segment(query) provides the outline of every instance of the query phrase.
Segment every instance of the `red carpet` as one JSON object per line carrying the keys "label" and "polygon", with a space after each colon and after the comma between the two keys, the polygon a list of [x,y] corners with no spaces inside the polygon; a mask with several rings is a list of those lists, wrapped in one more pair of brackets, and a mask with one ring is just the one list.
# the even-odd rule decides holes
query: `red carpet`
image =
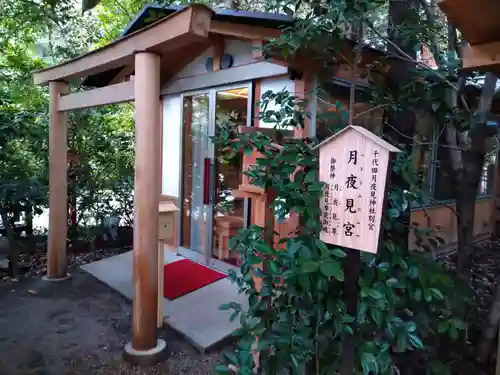
{"label": "red carpet", "polygon": [[164,267],[164,297],[170,300],[173,300],[226,277],[227,275],[187,259],[186,259],[166,264]]}

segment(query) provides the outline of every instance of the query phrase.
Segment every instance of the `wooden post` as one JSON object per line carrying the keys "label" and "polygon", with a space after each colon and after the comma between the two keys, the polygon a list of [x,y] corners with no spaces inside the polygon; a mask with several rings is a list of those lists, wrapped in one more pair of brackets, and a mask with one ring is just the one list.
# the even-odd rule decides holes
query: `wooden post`
{"label": "wooden post", "polygon": [[[264,228],[264,239],[266,243],[273,247],[274,241],[274,234],[275,216],[273,210],[269,207],[273,200],[273,196],[266,190],[265,193],[255,198],[253,204],[254,214],[255,212],[254,220],[254,224],[260,226]],[[258,277],[254,277],[254,281],[257,291],[261,289],[262,280]]]}
{"label": "wooden post", "polygon": [[165,244],[164,240],[160,238],[158,242],[158,295],[157,302],[157,326],[160,330],[163,326],[164,299],[164,252]]}
{"label": "wooden post", "polygon": [[500,326],[499,324],[498,337],[497,349],[496,364],[495,375],[500,375]]}
{"label": "wooden post", "polygon": [[163,328],[164,304],[165,299],[164,296],[164,254],[165,246],[168,242],[177,252],[177,231],[178,207],[168,198],[162,196],[158,209],[159,214],[158,233],[158,302],[157,306],[158,312],[158,328]]}
{"label": "wooden post", "polygon": [[165,342],[157,339],[158,303],[158,225],[159,221],[158,204],[160,197],[160,177],[159,173],[161,156],[161,128],[160,113],[158,109],[160,98],[160,56],[147,52],[138,52],[135,56],[135,77],[134,81],[136,130],[135,135],[135,184],[134,209],[133,277],[133,293],[132,340],[125,348],[125,359],[136,364],[152,364],[162,359],[165,346]]}
{"label": "wooden post", "polygon": [[49,138],[49,222],[48,243],[47,266],[47,274],[43,279],[53,281],[63,280],[67,278],[67,231],[68,221],[67,198],[67,112],[57,111],[60,94],[67,92],[68,86],[67,82],[55,81],[49,83],[50,100],[49,115],[50,115]]}
{"label": "wooden post", "polygon": [[[267,189],[265,193],[253,199],[253,209],[255,213],[254,220],[255,224],[264,228],[264,241],[272,247],[274,242],[274,235],[275,215],[270,205],[275,197]],[[262,279],[254,275],[253,278],[256,289],[260,292],[262,285]],[[253,356],[255,368],[259,368],[260,364],[260,356],[258,352],[255,352]],[[257,337],[255,344],[256,348],[258,344],[259,338]],[[262,269],[263,265],[261,264],[257,266]]]}
{"label": "wooden post", "polygon": [[493,202],[492,222],[493,224],[491,230],[491,235],[500,235],[500,160],[499,162],[500,155],[500,151],[496,157],[495,167],[494,182],[494,196],[495,198]]}

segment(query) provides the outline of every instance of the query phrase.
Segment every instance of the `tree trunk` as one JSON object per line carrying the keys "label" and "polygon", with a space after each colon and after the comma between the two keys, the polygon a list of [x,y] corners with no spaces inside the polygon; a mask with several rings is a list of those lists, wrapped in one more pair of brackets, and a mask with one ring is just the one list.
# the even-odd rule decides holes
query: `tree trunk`
{"label": "tree trunk", "polygon": [[457,216],[457,270],[462,277],[467,278],[469,265],[470,249],[473,239],[474,231],[475,204],[486,153],[486,140],[497,133],[496,127],[487,127],[487,117],[490,109],[493,96],[495,92],[497,77],[491,73],[487,73],[482,90],[478,108],[471,124],[470,137],[470,145],[466,150],[462,152],[462,168],[458,175],[462,178],[457,185],[458,191],[456,200]]}
{"label": "tree trunk", "polygon": [[[357,313],[359,293],[359,289],[358,282],[361,264],[360,252],[357,250],[349,249],[345,249],[347,254],[344,263],[344,272],[346,276],[344,284],[344,297],[346,304],[347,313],[352,316],[356,317]],[[350,375],[355,374],[356,361],[357,334],[355,324],[353,328],[354,334],[347,337],[343,342],[342,354],[339,365],[339,375]]]}
{"label": "tree trunk", "polygon": [[[389,42],[387,47],[388,55],[397,57],[390,58],[390,65],[386,80],[387,88],[391,91],[396,99],[399,95],[399,90],[410,83],[413,78],[413,72],[415,68],[415,63],[406,59],[399,58],[403,53],[416,60],[416,53],[414,46],[397,33],[397,28],[404,24],[408,24],[408,20],[415,19],[415,13],[419,8],[419,0],[389,0],[389,13],[388,28]],[[416,116],[413,108],[407,107],[403,104],[400,108],[387,110],[385,114],[384,123],[384,134],[390,138],[393,143],[398,145],[407,154],[411,152],[416,124]],[[397,239],[398,245],[409,249],[409,241],[410,213],[408,208],[406,211],[401,213],[399,220],[409,230],[404,233],[399,233]],[[395,173],[391,176],[392,184],[402,189],[408,189],[409,186],[402,176]]]}
{"label": "tree trunk", "polygon": [[10,277],[13,279],[18,279],[20,275],[20,269],[19,264],[18,253],[15,244],[14,232],[12,227],[12,223],[7,214],[4,210],[1,210],[0,214],[5,231],[8,242],[9,252],[8,258],[9,260],[9,267]]}
{"label": "tree trunk", "polygon": [[478,349],[477,354],[477,358],[478,362],[483,363],[487,361],[490,355],[494,340],[497,336],[500,319],[500,283],[496,285],[494,296],[494,300],[490,308],[489,314],[484,326],[480,343]]}
{"label": "tree trunk", "polygon": [[496,155],[497,161],[494,174],[495,173],[494,193],[495,201],[494,199],[495,204],[494,209],[494,221],[493,234],[500,237],[500,182],[499,178],[500,174],[500,164],[498,161],[500,157],[500,150],[498,150]]}
{"label": "tree trunk", "polygon": [[[476,152],[470,149],[462,153],[462,165],[461,181],[457,184],[458,190],[456,201],[457,223],[457,269],[460,275],[467,280],[469,273],[469,265],[470,251],[474,236],[475,203],[477,198],[477,193],[481,177],[485,156],[484,147],[482,152]],[[484,143],[486,138],[481,141]]]}
{"label": "tree trunk", "polygon": [[34,232],[33,227],[33,210],[31,206],[25,211],[25,226],[26,234],[29,239],[32,237]]}
{"label": "tree trunk", "polygon": [[[497,78],[494,74],[487,72],[481,94],[478,110],[471,128],[470,135],[471,144],[469,149],[463,153],[463,162],[461,190],[462,195],[457,198],[458,229],[457,258],[457,269],[461,275],[468,278],[470,252],[470,248],[473,238],[474,211],[477,192],[480,180],[486,152],[485,145],[486,140],[497,133],[497,127],[488,127],[486,123],[492,100],[496,88]],[[493,302],[490,308],[488,318],[482,330],[482,336],[478,350],[478,361],[485,361],[489,356],[493,340],[496,336],[500,319],[500,284],[497,284]]]}
{"label": "tree trunk", "polygon": [[34,237],[33,218],[33,208],[30,204],[26,209],[25,214],[25,229],[27,238],[28,250],[30,252],[32,252],[36,250],[36,242]]}
{"label": "tree trunk", "polygon": [[[344,272],[346,276],[344,284],[344,298],[346,302],[347,313],[353,317],[357,316],[359,293],[359,288],[358,284],[361,265],[361,256],[359,250],[346,249],[347,255],[344,262]],[[355,53],[355,58],[352,65],[351,85],[350,89],[349,108],[349,124],[354,124],[354,109],[356,94],[356,86],[358,75],[358,67],[361,63],[364,34],[364,13],[360,13],[360,19],[353,22],[352,29],[355,30],[355,37],[358,42]],[[355,321],[352,327],[353,331],[352,335],[347,337],[343,342],[342,353],[339,365],[339,375],[350,375],[356,372],[356,349],[359,338],[356,321]]]}

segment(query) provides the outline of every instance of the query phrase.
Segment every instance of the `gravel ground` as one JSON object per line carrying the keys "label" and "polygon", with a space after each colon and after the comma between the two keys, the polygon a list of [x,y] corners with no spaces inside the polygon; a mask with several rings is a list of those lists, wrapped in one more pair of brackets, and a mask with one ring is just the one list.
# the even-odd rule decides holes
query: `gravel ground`
{"label": "gravel ground", "polygon": [[132,374],[136,375],[151,374],[186,375],[193,374],[213,374],[215,366],[221,355],[219,351],[201,355],[179,336],[169,329],[163,330],[162,335],[167,342],[170,355],[166,361],[152,368],[137,368],[124,363],[121,358],[123,346],[130,339],[131,323],[131,306],[128,301],[86,273],[78,269],[72,269],[72,280],[59,283],[44,282],[37,277],[22,278],[19,282],[0,283],[0,375],[68,375],[84,374],[97,375]]}

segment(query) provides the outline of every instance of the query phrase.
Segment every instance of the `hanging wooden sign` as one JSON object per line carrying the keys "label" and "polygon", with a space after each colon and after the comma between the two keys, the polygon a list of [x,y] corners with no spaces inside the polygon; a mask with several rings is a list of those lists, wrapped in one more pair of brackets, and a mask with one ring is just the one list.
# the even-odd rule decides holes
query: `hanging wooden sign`
{"label": "hanging wooden sign", "polygon": [[400,152],[400,150],[364,128],[358,126],[350,125],[333,135],[319,145],[319,179],[326,184],[321,203],[322,215],[322,230],[320,234],[320,239],[327,243],[371,253],[377,252],[386,191],[386,186],[391,152]]}

